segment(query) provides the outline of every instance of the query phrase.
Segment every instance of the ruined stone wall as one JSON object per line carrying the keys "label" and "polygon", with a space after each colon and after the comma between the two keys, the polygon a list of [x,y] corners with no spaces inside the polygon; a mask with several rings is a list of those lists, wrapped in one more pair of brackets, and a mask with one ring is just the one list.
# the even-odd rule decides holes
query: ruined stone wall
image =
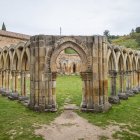
{"label": "ruined stone wall", "polygon": [[57,65],[57,72],[60,74],[64,74],[68,75],[75,74],[79,74],[81,70],[81,60],[78,54],[67,54],[63,52],[61,53],[60,53],[56,61]]}
{"label": "ruined stone wall", "polygon": [[29,40],[30,36],[22,34],[12,32],[0,30],[0,47],[3,48],[5,46],[10,46],[11,44],[14,45],[18,44],[20,42],[27,42]]}

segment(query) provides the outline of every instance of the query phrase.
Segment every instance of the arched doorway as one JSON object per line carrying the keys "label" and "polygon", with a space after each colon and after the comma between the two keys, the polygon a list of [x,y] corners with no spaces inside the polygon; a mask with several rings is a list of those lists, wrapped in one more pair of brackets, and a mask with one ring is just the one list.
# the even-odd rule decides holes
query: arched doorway
{"label": "arched doorway", "polygon": [[56,105],[56,91],[55,93],[56,87],[57,67],[56,60],[58,56],[61,52],[67,48],[71,48],[76,51],[81,59],[81,71],[80,75],[82,79],[83,84],[82,85],[82,97],[81,110],[88,111],[99,112],[108,110],[110,108],[110,104],[108,103],[107,86],[107,56],[105,55],[107,52],[107,45],[105,37],[97,36],[80,36],[75,37],[69,36],[63,36],[65,37],[38,35],[40,36],[33,36],[30,40],[31,44],[30,48],[31,58],[30,69],[31,79],[30,77],[31,85],[30,91],[31,93],[30,103],[30,107],[36,110],[51,111],[56,111],[57,106]]}
{"label": "arched doorway", "polygon": [[[82,63],[82,67],[83,65],[81,72],[81,77],[85,77],[83,76],[86,72],[88,67],[87,65],[88,63],[86,54],[82,48],[76,44],[72,42],[66,42],[62,44],[57,47],[56,50],[55,49],[51,57],[50,63],[50,67],[52,74],[52,75],[53,85],[55,85],[53,91],[53,93],[51,93],[55,96],[52,99],[52,101],[55,108],[56,104],[56,99],[55,94],[57,93],[54,93],[56,87],[56,83],[57,69],[57,63],[56,65],[57,58],[61,52],[63,52],[65,49],[70,48],[74,50],[76,53],[77,51],[77,53],[81,59]],[[85,92],[86,88],[86,84],[84,79],[82,79],[83,83],[83,88],[82,86],[83,90],[82,101],[81,106],[85,108],[87,107],[87,98],[88,100],[87,95],[88,97],[87,92],[85,95],[86,90]],[[54,77],[53,75],[54,73],[55,75]]]}
{"label": "arched doorway", "polygon": [[[71,51],[71,54],[68,53],[70,52],[64,53],[66,51],[62,50],[58,55],[55,64],[57,65],[56,74],[57,72],[56,81],[56,90],[55,88],[56,94],[56,102],[57,106],[63,108],[61,107],[72,109],[77,108],[77,106],[80,106],[82,98],[82,81],[80,75],[76,75],[76,64],[72,62],[75,62],[75,58],[77,58],[77,54],[73,49],[69,48],[67,48]],[[63,75],[60,71],[60,64],[58,63],[62,63],[63,65]],[[73,52],[75,53],[72,54],[72,52]]]}

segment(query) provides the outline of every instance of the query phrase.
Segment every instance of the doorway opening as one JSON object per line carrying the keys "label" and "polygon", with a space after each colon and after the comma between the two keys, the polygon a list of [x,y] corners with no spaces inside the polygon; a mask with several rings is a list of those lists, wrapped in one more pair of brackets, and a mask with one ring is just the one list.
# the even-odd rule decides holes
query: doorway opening
{"label": "doorway opening", "polygon": [[79,107],[81,103],[82,99],[82,81],[80,76],[81,68],[81,60],[77,52],[74,50],[70,48],[69,48],[62,51],[61,51],[56,60],[57,70],[56,88],[56,101],[57,103],[59,108],[64,108],[64,109],[71,106],[71,108],[75,106],[75,107],[77,106]]}

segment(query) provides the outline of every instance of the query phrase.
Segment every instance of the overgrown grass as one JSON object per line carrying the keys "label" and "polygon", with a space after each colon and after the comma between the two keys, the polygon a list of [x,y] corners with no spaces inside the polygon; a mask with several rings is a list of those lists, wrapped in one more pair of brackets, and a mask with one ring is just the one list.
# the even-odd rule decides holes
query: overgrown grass
{"label": "overgrown grass", "polygon": [[[81,102],[82,94],[82,82],[80,78],[80,76],[58,76],[57,81],[56,95],[57,99],[58,107],[59,107],[58,112],[54,113],[39,113],[31,111],[15,101],[10,101],[6,98],[0,96],[0,140],[7,140],[11,139],[18,140],[41,140],[42,138],[34,135],[34,128],[35,130],[34,124],[45,124],[50,122],[51,121],[61,113],[62,109],[60,109],[64,104],[67,99],[70,103],[74,103],[78,105],[79,106]],[[138,140],[140,139],[137,135],[133,134],[130,133],[124,130],[124,128],[130,130],[131,132],[140,133],[140,94],[139,94],[134,97],[129,98],[129,100],[125,101],[121,101],[121,105],[113,105],[111,110],[109,111],[110,112],[94,114],[96,113],[86,113],[78,111],[77,112],[79,115],[85,118],[91,123],[99,126],[104,127],[112,123],[115,125],[120,125],[120,123],[125,124],[121,126],[122,130],[123,131],[119,131],[113,135],[114,138],[118,138],[124,140],[128,140],[132,139],[134,140]],[[29,81],[28,83],[28,89],[29,87]]]}

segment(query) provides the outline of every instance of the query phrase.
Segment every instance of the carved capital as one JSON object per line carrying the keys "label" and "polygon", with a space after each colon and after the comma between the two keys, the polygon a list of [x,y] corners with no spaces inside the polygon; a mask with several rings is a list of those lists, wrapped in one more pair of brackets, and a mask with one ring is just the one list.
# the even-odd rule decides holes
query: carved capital
{"label": "carved capital", "polygon": [[55,81],[57,76],[57,72],[52,72],[52,80]]}
{"label": "carved capital", "polygon": [[91,72],[81,72],[80,75],[81,73],[81,77],[83,81],[91,81],[93,78],[93,73]]}
{"label": "carved capital", "polygon": [[117,71],[115,70],[109,70],[110,77],[116,77],[117,75]]}

